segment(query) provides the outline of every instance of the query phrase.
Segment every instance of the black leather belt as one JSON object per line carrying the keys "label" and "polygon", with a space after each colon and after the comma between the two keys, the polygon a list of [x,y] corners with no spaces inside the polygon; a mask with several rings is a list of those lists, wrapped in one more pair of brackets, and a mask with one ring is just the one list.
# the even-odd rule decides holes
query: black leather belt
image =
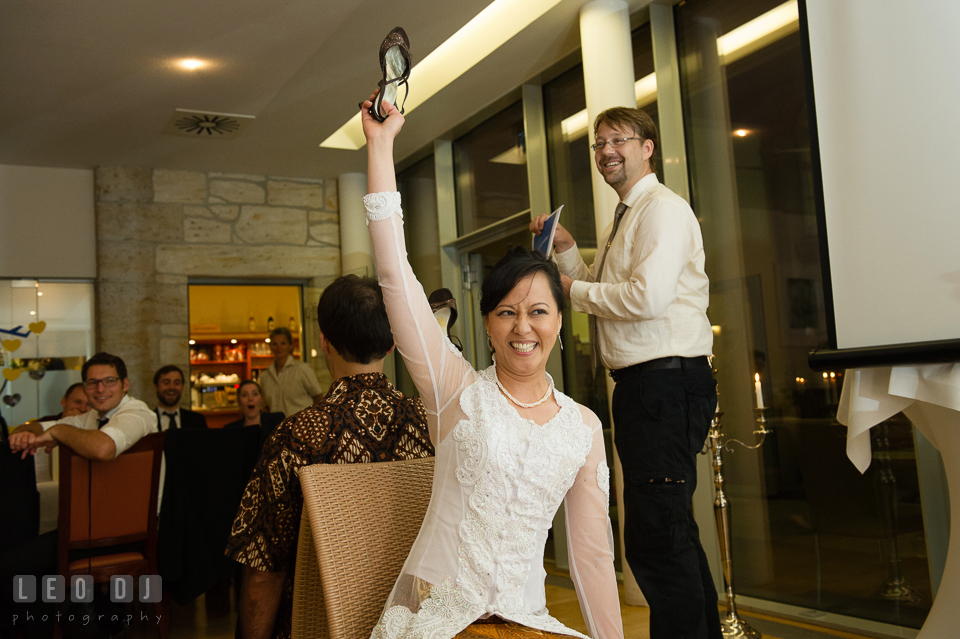
{"label": "black leather belt", "polygon": [[611,376],[615,382],[619,382],[647,371],[669,369],[681,369],[685,370],[711,366],[710,365],[708,356],[690,357],[683,357],[675,356],[651,360],[620,369],[610,371]]}

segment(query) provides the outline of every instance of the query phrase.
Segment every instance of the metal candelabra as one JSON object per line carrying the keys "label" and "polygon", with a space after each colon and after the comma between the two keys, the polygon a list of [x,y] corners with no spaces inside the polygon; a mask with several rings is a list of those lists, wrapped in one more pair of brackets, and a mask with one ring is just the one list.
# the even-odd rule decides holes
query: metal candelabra
{"label": "metal candelabra", "polygon": [[721,561],[726,587],[727,615],[721,620],[722,632],[724,637],[759,639],[763,636],[741,618],[737,612],[733,582],[733,571],[730,514],[730,505],[723,490],[724,480],[722,472],[723,463],[721,452],[724,448],[730,450],[730,444],[735,442],[748,449],[757,449],[763,444],[766,434],[770,432],[766,429],[765,408],[756,408],[758,428],[753,433],[760,436],[756,445],[748,445],[736,440],[721,441],[722,431],[721,418],[723,414],[718,405],[709,432],[709,438],[716,490],[714,506],[718,536],[720,541]]}

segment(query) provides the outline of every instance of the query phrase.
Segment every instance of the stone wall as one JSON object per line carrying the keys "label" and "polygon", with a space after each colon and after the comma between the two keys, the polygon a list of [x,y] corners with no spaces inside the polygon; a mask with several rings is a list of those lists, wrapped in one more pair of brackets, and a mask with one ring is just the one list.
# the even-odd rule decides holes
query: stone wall
{"label": "stone wall", "polygon": [[[304,332],[301,350],[306,355],[319,347],[315,305],[324,287],[340,273],[339,223],[336,181],[164,170],[145,167],[100,167],[95,174],[97,229],[97,348],[121,356],[128,366],[133,396],[155,404],[151,375],[160,366],[173,363],[188,371],[189,361],[188,281],[192,278],[303,280],[304,286]],[[309,360],[325,388],[331,380],[320,356]],[[187,391],[182,404],[190,405]]]}

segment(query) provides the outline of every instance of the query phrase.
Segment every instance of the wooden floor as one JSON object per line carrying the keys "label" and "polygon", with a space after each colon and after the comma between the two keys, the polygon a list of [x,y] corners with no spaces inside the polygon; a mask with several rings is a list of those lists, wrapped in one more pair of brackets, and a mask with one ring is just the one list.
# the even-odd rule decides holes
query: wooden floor
{"label": "wooden floor", "polygon": [[[192,604],[185,606],[173,606],[170,622],[169,639],[233,639],[236,621],[236,606],[232,604],[229,613],[208,614],[203,597],[201,597]],[[867,636],[849,632],[824,628],[810,624],[751,612],[742,612],[741,616],[756,629],[760,631],[765,639],[871,639]],[[547,604],[551,614],[569,627],[586,633],[575,591],[562,586],[546,585]],[[625,604],[621,587],[621,608],[625,639],[648,639],[649,610],[644,607],[629,606]],[[154,639],[156,635],[154,629],[145,625],[134,624],[132,631],[124,635],[130,639]]]}
{"label": "wooden floor", "polygon": [[[868,639],[867,636],[839,630],[828,629],[806,623],[784,619],[764,614],[741,612],[741,617],[762,634],[765,639],[828,639],[836,637],[847,639]],[[583,621],[575,591],[564,587],[547,585],[546,592],[548,609],[553,616],[570,628],[586,633],[586,626]],[[625,639],[648,639],[649,609],[645,607],[630,606],[625,603],[622,584],[620,590],[621,613]]]}
{"label": "wooden floor", "polygon": [[[204,595],[186,606],[171,604],[168,616],[169,630],[168,639],[233,639],[236,625],[237,611],[235,593],[231,591],[228,597],[221,597],[216,611],[209,611]],[[741,616],[766,639],[873,639],[865,635],[822,627],[807,623],[741,610]],[[586,634],[586,627],[583,621],[575,591],[565,585],[548,585],[546,589],[547,607],[552,615],[566,625]],[[625,639],[648,639],[649,610],[644,607],[629,606],[625,604],[622,586],[619,593]],[[134,621],[130,628],[122,634],[124,639],[157,639],[156,626],[145,621]],[[152,615],[152,606],[144,606],[143,614]],[[550,581],[562,581],[551,575]],[[135,618],[140,616],[138,610],[134,610]]]}

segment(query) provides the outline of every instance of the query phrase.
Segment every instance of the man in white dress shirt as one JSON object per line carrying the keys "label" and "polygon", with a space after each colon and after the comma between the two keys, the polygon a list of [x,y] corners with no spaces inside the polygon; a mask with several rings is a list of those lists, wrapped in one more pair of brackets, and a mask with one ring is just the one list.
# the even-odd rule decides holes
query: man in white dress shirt
{"label": "man in white dress shirt", "polygon": [[22,455],[44,447],[48,452],[59,444],[67,445],[81,456],[95,460],[110,460],[121,454],[148,433],[157,432],[157,417],[144,402],[126,395],[130,384],[124,362],[119,357],[103,352],[95,355],[83,365],[81,373],[85,391],[92,410],[86,413],[46,422],[32,422],[20,427],[10,438],[10,447],[14,452],[23,451]]}
{"label": "man in white dress shirt", "polygon": [[[615,442],[624,472],[625,530],[625,555],[650,606],[650,639],[721,638],[716,592],[690,506],[696,483],[696,456],[703,446],[716,405],[716,386],[708,357],[712,352],[712,329],[706,314],[709,295],[699,223],[687,202],[659,183],[655,172],[658,135],[652,119],[640,109],[618,107],[600,113],[595,123],[595,163],[602,176],[621,198],[612,224],[603,235],[592,267],[583,262],[572,236],[559,225],[555,236],[556,258],[572,308],[596,318],[596,345],[601,359],[616,382],[612,406],[615,429]],[[539,235],[545,216],[531,222],[531,230]]]}
{"label": "man in white dress shirt", "polygon": [[318,402],[323,398],[322,389],[313,370],[308,364],[293,357],[293,345],[291,331],[283,326],[270,331],[270,347],[275,359],[262,373],[259,379],[264,398],[271,411],[280,412],[289,417]]}
{"label": "man in white dress shirt", "polygon": [[[144,402],[127,395],[129,384],[126,366],[121,358],[102,352],[95,355],[82,366],[81,373],[85,391],[92,410],[82,414],[59,418],[55,421],[31,422],[19,427],[9,438],[10,450],[23,456],[44,448],[48,453],[59,444],[67,445],[78,454],[89,459],[105,461],[113,459],[131,447],[145,435],[157,432],[157,416]],[[13,575],[34,575],[55,574],[57,567],[57,551],[58,531],[56,529],[0,551],[0,598],[6,600],[13,595],[7,592],[7,586],[13,583]],[[163,480],[163,470],[161,466],[161,492]]]}

